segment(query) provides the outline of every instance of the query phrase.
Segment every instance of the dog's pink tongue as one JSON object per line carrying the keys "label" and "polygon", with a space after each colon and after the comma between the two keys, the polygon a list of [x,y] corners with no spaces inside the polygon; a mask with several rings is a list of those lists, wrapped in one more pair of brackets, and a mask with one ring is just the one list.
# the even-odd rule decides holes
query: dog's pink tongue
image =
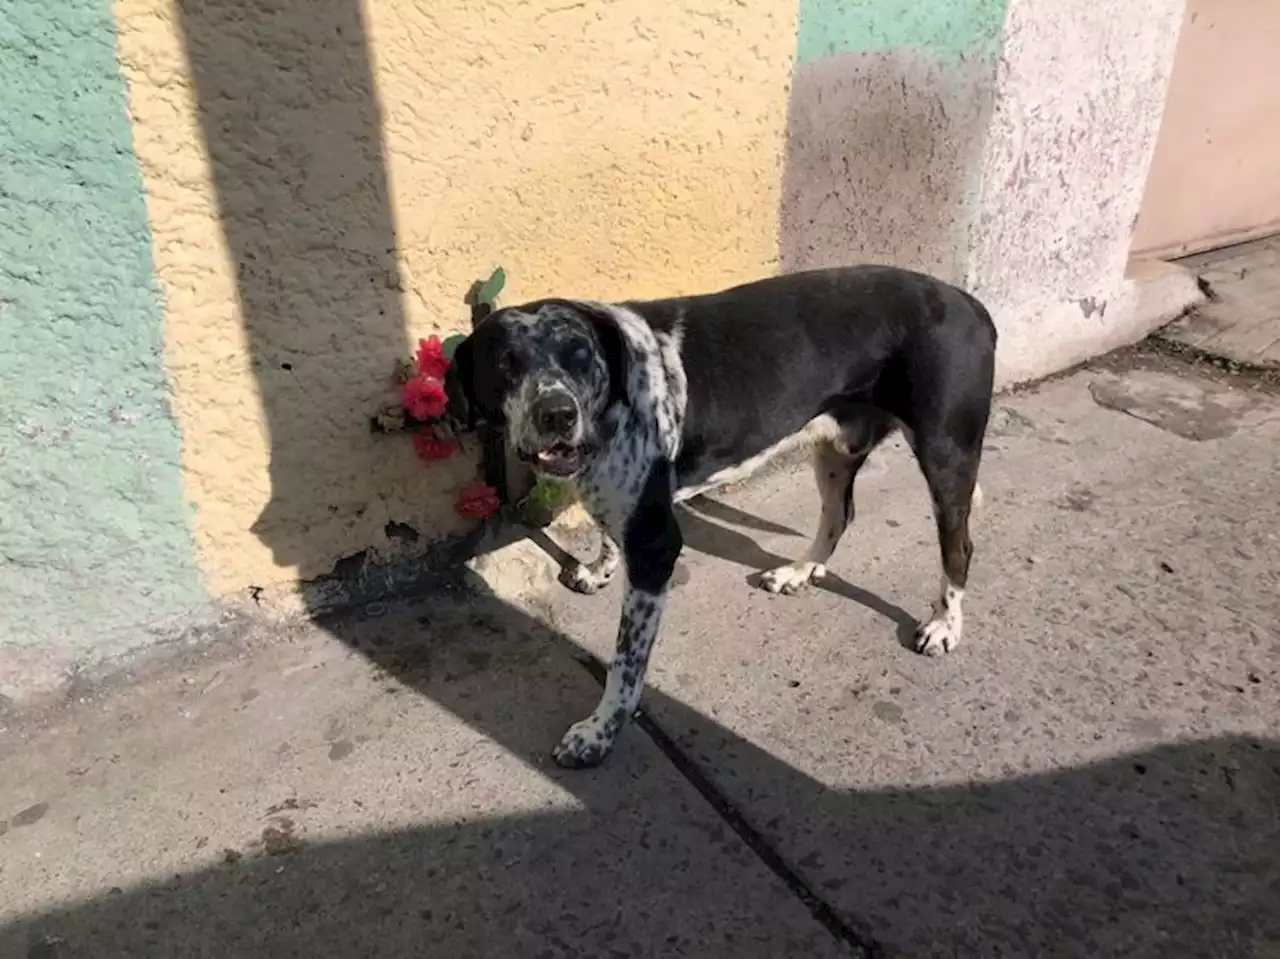
{"label": "dog's pink tongue", "polygon": [[541,462],[549,462],[554,461],[557,457],[553,451],[547,450],[538,452],[537,459]]}

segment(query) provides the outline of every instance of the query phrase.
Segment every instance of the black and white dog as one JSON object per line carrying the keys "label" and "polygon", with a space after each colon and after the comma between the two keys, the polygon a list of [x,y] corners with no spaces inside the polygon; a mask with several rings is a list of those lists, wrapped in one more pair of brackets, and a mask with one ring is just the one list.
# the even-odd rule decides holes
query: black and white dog
{"label": "black and white dog", "polygon": [[602,698],[591,716],[571,726],[552,754],[560,765],[595,766],[607,755],[639,700],[682,539],[674,503],[741,477],[789,444],[811,442],[822,509],[819,530],[802,559],[764,574],[763,588],[790,594],[822,573],[854,513],[853,486],[857,472],[876,445],[900,428],[913,448],[933,498],[944,575],[931,618],[917,629],[917,651],[934,656],[954,650],[962,635],[961,605],[972,553],[968,524],[992,397],[996,331],[987,309],[968,293],[925,275],[889,267],[863,266],[792,274],[742,285],[716,294],[614,304],[555,298],[498,310],[481,321],[456,352],[454,372],[473,420],[482,419],[504,431],[510,448],[537,472],[574,481],[583,504],[604,532],[600,555],[570,572],[573,588],[588,594],[608,583],[624,560],[627,581],[615,654]]}

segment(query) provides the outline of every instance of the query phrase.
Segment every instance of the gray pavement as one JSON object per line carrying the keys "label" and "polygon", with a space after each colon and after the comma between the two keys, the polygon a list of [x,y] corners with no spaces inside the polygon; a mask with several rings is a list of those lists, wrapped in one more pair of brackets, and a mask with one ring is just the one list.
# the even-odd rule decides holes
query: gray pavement
{"label": "gray pavement", "polygon": [[1280,234],[1191,256],[1178,261],[1179,265],[1194,272],[1210,300],[1168,326],[1161,334],[1170,341],[1201,350],[1240,364],[1280,370]]}
{"label": "gray pavement", "polygon": [[1001,400],[989,438],[963,647],[940,661],[912,655],[901,641],[936,589],[936,549],[924,483],[900,446],[873,460],[858,482],[856,524],[831,562],[829,579],[792,598],[753,590],[751,573],[799,550],[816,523],[816,493],[806,467],[782,467],[744,488],[693,502],[683,516],[688,547],[653,668],[642,719],[600,771],[561,772],[545,757],[564,726],[590,709],[599,690],[580,656],[607,655],[616,624],[618,589],[588,599],[557,589],[519,603],[453,589],[313,625],[230,624],[226,641],[143,668],[131,683],[80,690],[78,701],[43,717],[10,722],[0,748],[0,956],[614,957],[637,956],[1277,957],[1280,942],[1280,398],[1248,380],[1130,354]]}

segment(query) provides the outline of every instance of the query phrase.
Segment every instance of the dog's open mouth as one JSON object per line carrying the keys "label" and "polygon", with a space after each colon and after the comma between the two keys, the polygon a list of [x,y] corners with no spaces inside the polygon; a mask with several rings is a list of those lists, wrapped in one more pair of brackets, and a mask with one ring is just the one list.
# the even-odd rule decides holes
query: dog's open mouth
{"label": "dog's open mouth", "polygon": [[581,464],[581,451],[576,447],[566,443],[558,443],[525,457],[537,471],[559,477],[567,477],[577,472]]}

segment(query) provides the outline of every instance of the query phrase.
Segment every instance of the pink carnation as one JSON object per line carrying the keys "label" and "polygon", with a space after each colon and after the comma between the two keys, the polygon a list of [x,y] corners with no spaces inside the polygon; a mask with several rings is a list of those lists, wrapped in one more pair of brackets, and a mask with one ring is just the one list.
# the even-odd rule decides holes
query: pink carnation
{"label": "pink carnation", "polygon": [[447,404],[447,396],[441,381],[423,376],[417,376],[405,383],[402,392],[402,406],[417,420],[439,419],[444,414]]}
{"label": "pink carnation", "polygon": [[416,366],[420,375],[438,380],[443,380],[451,364],[451,360],[445,356],[442,343],[438,336],[434,335],[428,338],[420,340],[416,358]]}

